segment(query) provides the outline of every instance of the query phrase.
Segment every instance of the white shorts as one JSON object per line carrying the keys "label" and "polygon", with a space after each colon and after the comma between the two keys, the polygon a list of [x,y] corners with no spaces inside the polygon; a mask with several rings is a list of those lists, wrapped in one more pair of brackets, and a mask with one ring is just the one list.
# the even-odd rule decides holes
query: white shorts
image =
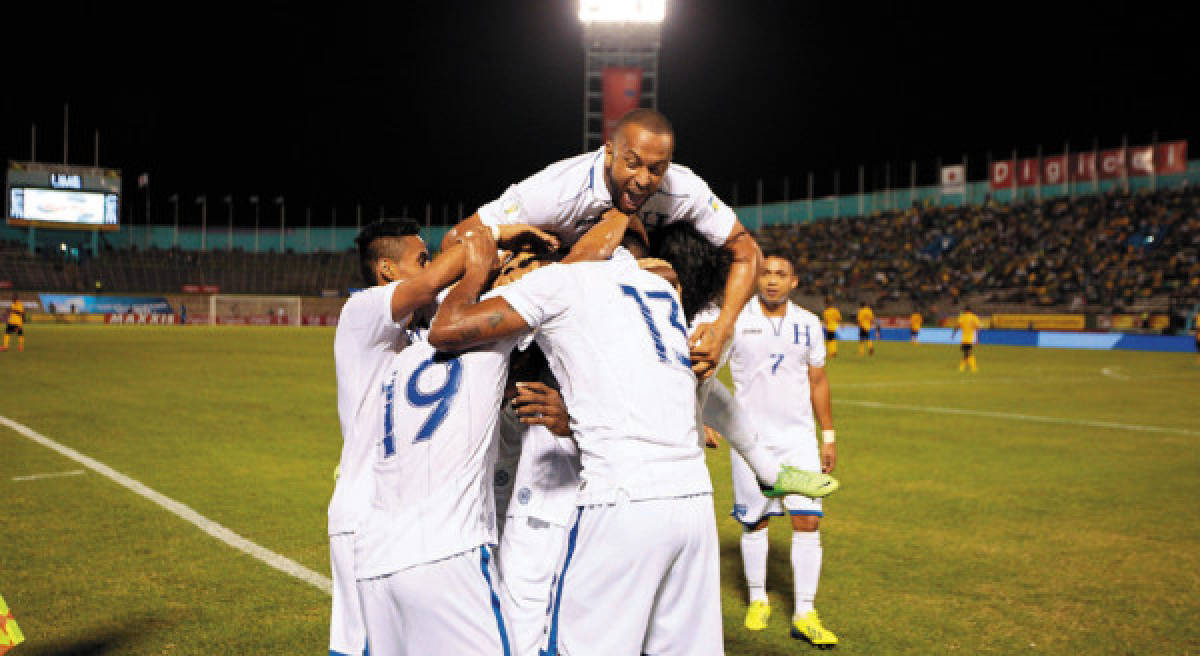
{"label": "white shorts", "polygon": [[646,654],[652,656],[707,656],[724,654],[719,577],[719,549],[711,494],[684,497],[633,501],[624,500],[616,504],[581,506],[568,537],[562,568],[556,578],[545,656],[605,656]]}
{"label": "white shorts", "polygon": [[506,623],[495,587],[496,571],[490,546],[483,546],[431,563],[415,566],[381,577],[359,580],[357,584],[366,621],[367,635],[371,656],[506,656],[511,654]]}
{"label": "white shorts", "polygon": [[[731,515],[748,529],[760,522],[764,517],[785,515],[784,508],[789,515],[806,515],[823,517],[822,501],[799,495],[791,495],[778,499],[769,498],[763,495],[758,479],[743,458],[735,451],[730,450],[734,504]],[[810,447],[804,446],[798,447],[781,456],[781,462],[808,471],[820,471],[819,461],[815,446]]]}
{"label": "white shorts", "polygon": [[358,656],[364,653],[366,645],[366,631],[354,574],[354,533],[343,533],[329,536],[332,577],[332,608],[330,626],[330,640],[329,649],[331,656]]}
{"label": "white shorts", "polygon": [[514,656],[537,656],[539,648],[546,644],[546,631],[549,612],[552,584],[561,568],[561,559],[567,538],[568,528],[530,517],[511,517],[507,519],[498,554],[498,562],[505,595],[507,618],[510,622],[510,636]]}

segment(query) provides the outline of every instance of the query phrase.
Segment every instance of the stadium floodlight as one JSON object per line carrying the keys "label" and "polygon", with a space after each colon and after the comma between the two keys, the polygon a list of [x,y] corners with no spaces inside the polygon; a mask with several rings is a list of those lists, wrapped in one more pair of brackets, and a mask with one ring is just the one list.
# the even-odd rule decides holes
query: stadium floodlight
{"label": "stadium floodlight", "polygon": [[586,24],[601,22],[632,23],[662,23],[665,17],[665,10],[666,0],[580,0],[579,20]]}

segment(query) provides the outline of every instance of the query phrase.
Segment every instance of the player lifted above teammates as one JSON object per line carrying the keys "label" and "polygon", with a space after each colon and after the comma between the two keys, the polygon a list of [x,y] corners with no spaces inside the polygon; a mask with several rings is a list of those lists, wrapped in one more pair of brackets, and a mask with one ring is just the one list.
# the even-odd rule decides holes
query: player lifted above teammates
{"label": "player lifted above teammates", "polygon": [[[821,336],[821,322],[814,314],[795,305],[787,299],[798,283],[792,262],[783,256],[767,256],[758,282],[758,295],[748,303],[738,319],[730,356],[730,368],[738,399],[763,441],[786,463],[809,471],[832,472],[837,458],[830,389],[825,372],[825,346]],[[740,543],[751,603],[744,624],[750,630],[766,629],[770,608],[765,588],[768,550],[767,529],[769,517],[789,512],[793,531],[791,553],[795,600],[792,635],[824,648],[837,643],[837,636],[823,627],[813,605],[823,557],[818,528],[823,513],[821,500],[789,495],[781,501],[764,496],[752,472],[737,452],[731,455],[735,518],[746,527]],[[818,453],[813,414],[822,426],[822,441]]]}
{"label": "player lifted above teammates", "polygon": [[[509,223],[526,223],[554,233],[571,246],[610,209],[640,217],[649,231],[677,221],[690,221],[710,242],[727,250],[733,258],[718,319],[700,326],[691,338],[691,355],[702,378],[714,373],[719,356],[731,338],[736,317],[753,292],[761,253],[754,239],[739,222],[734,212],[714,195],[706,182],[686,167],[671,162],[675,145],[674,130],[666,117],[653,109],[637,109],[624,116],[615,126],[609,141],[599,150],[563,160],[508,188],[501,197],[487,204],[457,228],[461,231],[481,223],[492,226]],[[603,235],[596,235],[596,244],[583,240],[571,253],[588,260],[608,255],[598,251],[607,245]]]}
{"label": "player lifted above teammates", "polygon": [[977,364],[974,352],[974,347],[978,340],[978,330],[980,326],[980,319],[971,310],[969,306],[964,306],[963,311],[957,319],[955,327],[951,335],[952,340],[955,333],[961,332],[961,345],[962,357],[957,371],[962,372],[969,366],[972,372],[977,372]]}
{"label": "player lifted above teammates", "polygon": [[24,352],[24,333],[23,326],[25,319],[25,309],[17,294],[14,294],[10,306],[6,323],[6,329],[3,338],[3,343],[0,347],[0,352],[9,350],[10,335],[17,334],[18,352]]}
{"label": "player lifted above teammates", "polygon": [[834,305],[831,297],[827,297],[825,301],[826,307],[822,314],[824,322],[824,334],[827,350],[829,357],[836,357],[838,348],[837,341],[837,332],[840,326],[842,320],[842,316],[836,305]]}
{"label": "player lifted above teammates", "polygon": [[875,316],[873,311],[865,300],[860,302],[860,307],[857,313],[856,318],[859,331],[859,343],[858,352],[861,357],[864,353],[864,346],[867,355],[873,355],[874,351],[873,341],[871,339],[871,331],[875,324]]}

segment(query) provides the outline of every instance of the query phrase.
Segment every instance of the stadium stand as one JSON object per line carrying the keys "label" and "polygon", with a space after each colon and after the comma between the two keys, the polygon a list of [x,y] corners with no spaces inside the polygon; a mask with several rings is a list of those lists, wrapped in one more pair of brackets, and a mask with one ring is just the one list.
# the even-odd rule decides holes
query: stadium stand
{"label": "stadium stand", "polygon": [[758,236],[765,251],[782,251],[793,256],[801,273],[800,298],[810,307],[820,307],[826,295],[847,303],[865,299],[879,311],[899,313],[936,306],[948,311],[965,302],[988,313],[1027,310],[1084,312],[1088,313],[1162,311],[1174,304],[1200,302],[1200,193],[1192,187],[1129,195],[1114,191],[1098,196],[1004,205],[986,203],[981,206],[956,208],[926,207],[865,217],[762,228]]}

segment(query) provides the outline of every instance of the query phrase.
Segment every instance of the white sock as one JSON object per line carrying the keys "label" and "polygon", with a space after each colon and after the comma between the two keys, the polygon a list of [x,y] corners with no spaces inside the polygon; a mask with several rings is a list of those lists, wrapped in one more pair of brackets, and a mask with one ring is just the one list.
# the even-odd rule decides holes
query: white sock
{"label": "white sock", "polygon": [[704,423],[723,435],[733,449],[743,457],[760,481],[769,486],[774,486],[782,465],[781,460],[767,449],[759,439],[757,433],[746,418],[745,413],[740,404],[723,384],[717,382],[714,384],[706,383],[710,388],[703,391],[707,394],[703,399],[702,416]]}
{"label": "white sock", "polygon": [[791,559],[793,568],[795,601],[795,616],[801,616],[813,610],[813,604],[818,585],[822,559],[822,550],[819,531],[794,531],[792,536]]}
{"label": "white sock", "polygon": [[748,585],[750,601],[769,601],[765,589],[767,556],[768,552],[768,532],[766,528],[756,531],[744,531],[741,538],[741,548],[745,577]]}

